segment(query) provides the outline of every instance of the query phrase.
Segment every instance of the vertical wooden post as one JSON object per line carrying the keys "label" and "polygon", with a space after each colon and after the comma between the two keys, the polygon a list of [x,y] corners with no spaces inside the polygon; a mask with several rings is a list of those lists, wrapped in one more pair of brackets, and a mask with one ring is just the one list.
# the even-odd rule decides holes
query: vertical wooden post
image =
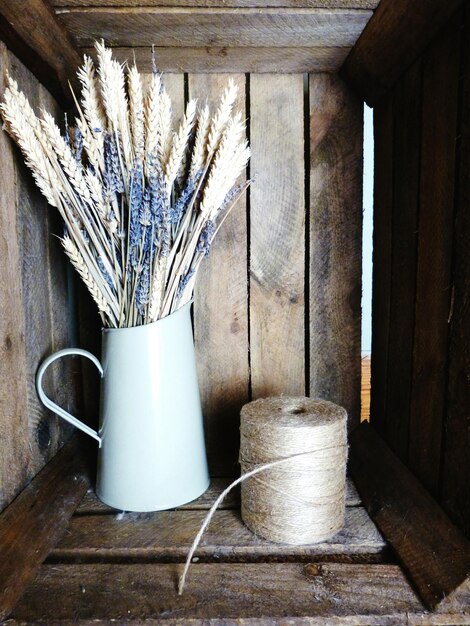
{"label": "vertical wooden post", "polygon": [[310,395],[325,398],[344,406],[348,412],[350,428],[359,423],[360,412],[361,340],[361,280],[363,124],[362,102],[357,99],[339,78],[326,74],[312,74],[310,78],[310,332]]}

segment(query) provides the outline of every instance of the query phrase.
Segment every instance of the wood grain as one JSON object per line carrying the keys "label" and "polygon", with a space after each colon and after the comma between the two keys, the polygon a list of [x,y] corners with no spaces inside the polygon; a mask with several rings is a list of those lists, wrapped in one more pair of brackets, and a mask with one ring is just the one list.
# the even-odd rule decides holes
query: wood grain
{"label": "wood grain", "polygon": [[145,7],[103,8],[102,7],[57,9],[58,17],[81,47],[93,45],[96,39],[104,38],[111,46],[137,47],[154,45],[159,46],[195,47],[246,46],[290,47],[315,46],[352,47],[373,13],[369,10],[315,9],[294,9],[284,8],[274,9],[241,8],[234,11],[227,8],[204,9],[177,7]]}
{"label": "wood grain", "polygon": [[310,257],[309,261],[310,291],[310,395],[324,398],[344,406],[348,412],[350,428],[359,423],[360,411],[361,345],[361,295],[362,169],[362,105],[337,77],[322,74],[310,76]]}
{"label": "wood grain", "polygon": [[[27,369],[25,339],[25,323],[21,289],[21,260],[20,245],[17,234],[17,201],[16,182],[17,172],[16,161],[18,154],[7,134],[0,132],[0,178],[2,182],[0,186],[0,270],[2,278],[0,286],[0,377],[3,382],[0,388],[0,444],[2,452],[0,456],[0,511],[17,495],[29,476],[28,424],[27,407]],[[0,41],[0,97],[5,89],[5,70],[10,69],[10,56],[5,46]]]}
{"label": "wood grain", "polygon": [[[197,499],[182,506],[177,510],[207,510],[211,507],[215,500],[230,483],[230,478],[212,478],[211,483],[207,491]],[[81,502],[76,511],[76,515],[105,514],[116,514],[116,510],[99,501],[94,492],[91,489],[84,497]],[[238,509],[240,506],[240,489],[234,488],[226,497],[219,506],[218,510],[225,510]],[[346,506],[350,507],[359,506],[361,502],[359,495],[352,481],[347,478],[346,487]]]}
{"label": "wood grain", "polygon": [[451,298],[451,275],[454,208],[454,188],[460,60],[461,28],[462,18],[459,14],[459,19],[450,23],[443,35],[433,45],[424,58],[423,76],[420,186],[419,197],[419,220],[413,356],[413,369],[409,431],[408,466],[434,496],[438,496],[443,425],[446,400],[448,353],[448,326]]}
{"label": "wood grain", "polygon": [[141,620],[156,620],[152,623],[187,624],[215,624],[229,626],[236,624],[270,625],[291,623],[312,626],[340,624],[378,624],[382,626],[413,623],[408,616],[424,617],[423,608],[398,566],[392,565],[311,564],[196,564],[192,566],[183,597],[176,594],[176,583],[181,567],[174,564],[96,565],[46,565],[17,605],[12,616],[17,621],[41,620],[51,625],[66,620],[90,624],[92,620],[114,620],[137,623]]}
{"label": "wood grain", "polygon": [[[375,9],[380,0],[146,0],[145,7],[185,7],[194,8],[198,7],[205,8],[233,8],[237,9],[249,7],[262,8],[277,7],[284,8],[289,7],[296,8],[361,9]],[[143,5],[142,0],[51,0],[50,4],[55,7],[107,7],[139,7]]]}
{"label": "wood grain", "polygon": [[374,188],[373,273],[372,326],[371,387],[371,422],[380,433],[385,434],[388,372],[388,355],[391,297],[392,238],[393,194],[393,171],[394,129],[393,98],[389,97],[381,100],[374,110]]}
{"label": "wood grain", "polygon": [[[39,216],[44,211],[47,216],[47,237],[46,241],[48,256],[48,277],[50,300],[49,307],[51,320],[52,342],[52,352],[71,347],[76,342],[77,326],[75,313],[72,309],[74,302],[70,301],[73,284],[69,284],[73,269],[68,270],[68,261],[58,238],[63,233],[63,222],[57,211],[46,206],[46,202],[42,200],[43,206],[39,207]],[[82,379],[80,363],[77,359],[66,358],[55,361],[50,367],[48,377],[52,375],[51,395],[56,403],[75,416],[81,411]],[[74,429],[68,423],[49,412],[48,418],[50,441],[48,454],[50,458],[70,436]],[[38,100],[40,108],[44,108],[52,114],[60,125],[62,125],[62,113],[56,101],[41,83],[39,86]]]}
{"label": "wood grain", "polygon": [[78,503],[89,485],[89,480],[81,458],[77,453],[76,440],[62,449],[53,459],[0,516],[0,621],[7,617],[26,586],[34,577],[41,563],[65,531],[67,523]]}
{"label": "wood grain", "polygon": [[[206,515],[206,511],[168,511],[149,514],[126,513],[123,518],[110,515],[80,515],[72,518],[66,536],[48,555],[53,562],[73,561],[78,562],[92,561],[111,562],[159,561],[163,562],[184,561],[190,546]],[[345,560],[368,560],[385,556],[386,545],[363,507],[349,507],[346,512],[345,527],[329,541],[316,544],[299,546],[273,543],[256,536],[242,523],[239,510],[220,510],[216,512],[196,552],[196,557],[209,561],[248,561],[299,560],[308,561],[335,557]]]}
{"label": "wood grain", "polygon": [[59,98],[65,102],[71,102],[68,80],[74,82],[75,70],[81,64],[81,59],[67,29],[60,23],[51,7],[43,0],[28,0],[26,7],[24,2],[11,2],[7,0],[0,0],[0,36],[6,42],[8,46],[35,75],[42,82]]}
{"label": "wood grain", "polygon": [[[27,410],[29,432],[28,443],[30,452],[29,465],[30,477],[35,475],[55,451],[51,448],[52,438],[51,431],[57,428],[57,420],[50,420],[50,413],[43,405],[36,392],[35,379],[37,369],[40,364],[52,351],[52,332],[49,245],[49,212],[46,201],[37,189],[29,169],[24,164],[21,156],[17,162],[17,231],[20,244],[22,304],[24,309],[26,357],[27,363]],[[13,57],[11,63],[11,73],[35,110],[39,109],[39,84],[27,69]],[[45,386],[48,394],[53,395],[50,373],[45,380]]]}
{"label": "wood grain", "polygon": [[252,152],[250,176],[256,180],[250,191],[250,355],[252,392],[254,398],[280,394],[305,395],[305,307],[304,302],[305,254],[304,142],[304,127],[301,112],[303,108],[303,77],[299,75],[252,75],[250,81],[250,140]]}
{"label": "wood grain", "polygon": [[470,260],[469,256],[470,244],[470,180],[468,174],[470,166],[470,15],[466,6],[465,27],[463,39],[463,65],[462,69],[459,132],[460,141],[459,150],[458,186],[455,219],[454,224],[452,293],[450,315],[449,367],[447,389],[447,405],[444,429],[443,462],[441,486],[441,500],[445,508],[457,525],[470,537],[470,487],[467,478],[470,473],[469,426],[470,388],[470,326],[469,321],[470,309]]}
{"label": "wood grain", "polygon": [[412,366],[416,271],[420,158],[421,106],[421,63],[417,61],[403,77],[395,90],[393,107],[395,120],[394,135],[393,202],[390,313],[387,377],[386,438],[394,451],[405,461],[407,457]]}
{"label": "wood grain", "polygon": [[[4,322],[4,362],[7,369],[4,373],[4,380],[8,381],[1,399],[2,409],[1,431],[2,453],[0,508],[4,507],[56,452],[70,432],[41,405],[35,389],[35,374],[41,360],[57,347],[64,347],[69,344],[67,293],[65,278],[65,258],[50,234],[51,214],[20,154],[6,134],[2,133],[2,165],[5,169],[3,208],[5,222],[3,232],[8,243],[2,256],[10,266],[4,269],[5,289],[2,299],[6,307],[2,315]],[[57,109],[56,102],[19,61],[2,47],[2,70],[8,68],[34,107],[45,106],[53,112]],[[59,366],[47,377],[46,384],[48,392],[66,406],[74,405],[78,396],[78,389]],[[10,327],[11,323],[16,327],[14,332]],[[15,312],[14,306],[22,308]]]}
{"label": "wood grain", "polygon": [[[239,429],[239,416],[241,408],[249,399],[247,259],[247,232],[246,195],[243,195],[225,221],[213,242],[209,257],[201,265],[195,290],[194,325],[196,353],[205,425],[205,433],[210,472],[212,476],[234,475],[238,469]],[[229,75],[193,74],[189,76],[189,98],[197,97],[202,105],[206,100],[212,103],[218,102],[229,80]],[[236,109],[242,111],[242,117],[246,118],[245,75],[231,75],[239,90]],[[239,184],[247,178],[242,175]]]}
{"label": "wood grain", "polygon": [[386,94],[426,48],[435,36],[461,4],[461,0],[429,0],[425,2],[416,2],[412,0],[382,0],[347,59],[341,72],[343,77],[370,106],[374,106],[384,94]]}
{"label": "wood grain", "polygon": [[390,543],[426,606],[433,609],[462,611],[470,609],[468,578],[470,570],[470,544],[415,477],[399,460],[373,428],[367,424],[363,424],[350,436],[350,469],[366,508],[386,540]]}
{"label": "wood grain", "polygon": [[[280,48],[266,47],[239,47],[213,46],[195,47],[191,46],[179,47],[160,47],[155,47],[156,58],[159,69],[165,72],[242,73],[294,73],[328,71],[336,71],[343,63],[349,51],[349,47],[284,47]],[[112,54],[121,62],[135,58],[140,71],[146,72],[151,71],[151,56],[149,47],[115,47]],[[81,50],[95,58],[95,52],[93,48],[86,47]]]}

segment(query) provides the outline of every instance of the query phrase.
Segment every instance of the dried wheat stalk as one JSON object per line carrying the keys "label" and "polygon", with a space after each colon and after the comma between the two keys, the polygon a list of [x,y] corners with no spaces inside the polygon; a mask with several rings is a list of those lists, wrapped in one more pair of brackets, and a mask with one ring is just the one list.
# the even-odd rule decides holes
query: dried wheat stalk
{"label": "dried wheat stalk", "polygon": [[77,74],[81,84],[81,96],[77,104],[76,126],[62,134],[53,117],[46,110],[37,116],[11,76],[0,108],[7,131],[19,146],[38,186],[51,205],[57,208],[64,220],[65,233],[61,239],[66,253],[90,292],[106,326],[125,327],[150,323],[172,313],[191,299],[199,265],[209,251],[213,237],[247,185],[236,186],[236,181],[245,168],[250,155],[241,114],[232,114],[237,91],[233,81],[229,83],[212,118],[208,104],[198,111],[196,100],[191,100],[179,125],[173,128],[171,100],[163,86],[160,74],[155,69],[147,89],[135,65],[127,69],[118,63],[102,42],[96,42],[97,68],[87,55]]}

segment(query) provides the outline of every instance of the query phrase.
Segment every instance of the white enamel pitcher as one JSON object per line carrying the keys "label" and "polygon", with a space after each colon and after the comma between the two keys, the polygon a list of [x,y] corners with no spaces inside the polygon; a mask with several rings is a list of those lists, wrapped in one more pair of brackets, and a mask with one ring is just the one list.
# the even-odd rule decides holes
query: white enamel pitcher
{"label": "white enamel pitcher", "polygon": [[[104,329],[102,333],[102,363],[90,352],[74,348],[62,350],[48,357],[39,368],[36,380],[38,394],[45,406],[98,441],[99,447],[96,492],[101,501],[119,510],[143,512],[161,510],[177,507],[198,497],[208,488],[209,478],[205,449],[202,415],[196,368],[190,311],[191,302],[172,314],[153,323],[132,328]],[[46,369],[54,360],[68,355],[79,355],[89,358],[97,367],[102,377],[99,431],[95,431],[50,400],[43,392],[42,381]]]}

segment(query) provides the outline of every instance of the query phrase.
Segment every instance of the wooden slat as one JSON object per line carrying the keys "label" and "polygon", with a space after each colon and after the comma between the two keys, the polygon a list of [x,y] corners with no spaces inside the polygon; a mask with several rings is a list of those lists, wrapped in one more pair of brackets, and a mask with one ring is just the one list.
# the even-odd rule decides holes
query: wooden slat
{"label": "wooden slat", "polygon": [[418,218],[418,203],[420,159],[421,93],[421,65],[418,61],[403,77],[395,90],[393,107],[395,120],[394,133],[394,150],[392,240],[390,314],[387,378],[386,437],[393,450],[405,461],[407,456],[413,343],[413,324],[415,301],[416,263]]}
{"label": "wooden slat", "polygon": [[182,567],[174,564],[96,565],[45,565],[14,610],[13,619],[20,621],[41,620],[51,625],[63,620],[90,624],[96,620],[156,620],[148,623],[193,624],[206,624],[217,625],[254,624],[261,626],[286,623],[312,626],[378,624],[382,626],[412,623],[409,616],[423,616],[423,608],[398,567],[393,565],[311,564],[196,564],[192,566],[184,594],[179,597],[176,592],[177,576]]}
{"label": "wooden slat", "polygon": [[[213,478],[207,491],[197,499],[180,507],[179,510],[206,510],[211,507],[215,500],[229,484],[231,479],[227,478]],[[91,489],[85,496],[77,509],[76,514],[84,515],[97,514],[116,514],[116,510],[100,502]],[[225,510],[238,509],[240,506],[240,490],[235,487],[226,497],[222,502],[218,510]],[[351,507],[359,506],[361,502],[359,495],[352,481],[347,478],[346,487],[346,506]]]}
{"label": "wooden slat", "polygon": [[441,487],[441,501],[452,518],[469,537],[470,535],[470,484],[468,480],[470,473],[470,452],[468,443],[470,394],[470,308],[470,255],[470,179],[468,175],[470,168],[470,13],[466,6],[461,92],[459,135],[460,139],[457,201],[454,228],[454,248],[450,326],[449,364],[446,419],[443,452],[443,467]]}
{"label": "wooden slat", "polygon": [[305,267],[304,145],[303,108],[303,77],[299,75],[252,75],[250,81],[250,140],[252,152],[250,176],[256,180],[250,191],[250,351],[253,397],[259,397],[282,394],[303,395],[305,391],[304,287]]}
{"label": "wooden slat", "polygon": [[310,395],[326,398],[345,407],[348,412],[350,427],[359,423],[360,409],[361,345],[361,299],[362,157],[362,105],[337,77],[325,74],[310,76],[310,333]]}
{"label": "wooden slat", "polygon": [[402,564],[426,606],[433,609],[462,611],[470,609],[470,598],[468,577],[470,570],[470,544],[415,477],[399,460],[372,427],[363,423],[350,437],[350,469],[366,507],[375,523],[396,552]]}
{"label": "wooden slat", "polygon": [[[34,183],[31,175],[7,134],[2,132],[2,166],[6,169],[3,184],[2,214],[5,220],[3,231],[8,245],[1,257],[8,261],[8,268],[4,269],[6,291],[1,298],[5,305],[1,320],[5,323],[3,343],[5,352],[2,362],[7,368],[3,375],[4,389],[1,400],[0,440],[2,449],[2,468],[0,472],[0,509],[4,507],[56,452],[71,431],[44,409],[38,398],[35,387],[35,373],[42,359],[53,350],[69,345],[69,336],[65,258],[57,240],[50,235],[51,223],[54,215]],[[1,46],[1,67],[11,72],[34,107],[45,106],[54,113],[57,108],[55,101],[24,66]],[[78,396],[78,389],[69,374],[70,362],[54,368],[45,383],[51,395],[64,405],[72,408]],[[8,220],[15,216],[14,226]],[[8,327],[15,325],[15,331]]]}
{"label": "wooden slat", "polygon": [[[329,71],[337,71],[344,61],[349,51],[349,47],[285,47],[281,48],[265,47],[238,47],[216,46],[194,47],[190,46],[180,47],[161,47],[154,47],[159,70],[167,72],[200,72],[219,73],[223,72],[240,73],[295,73]],[[151,71],[151,56],[149,47],[115,47],[112,54],[122,62],[135,58],[140,71]],[[95,57],[95,49],[84,47],[83,52]]]}
{"label": "wooden slat", "polygon": [[446,398],[448,334],[448,325],[451,297],[451,275],[454,204],[454,187],[460,59],[461,27],[462,17],[459,13],[459,19],[450,23],[444,34],[432,47],[424,58],[423,76],[421,162],[415,315],[414,326],[413,374],[412,382],[409,434],[408,465],[434,496],[438,496],[443,425]]}
{"label": "wooden slat", "polygon": [[[51,440],[52,430],[56,430],[58,425],[56,420],[50,420],[50,414],[39,399],[35,385],[36,372],[39,365],[52,351],[53,342],[51,309],[49,244],[49,211],[46,201],[37,189],[30,171],[23,163],[20,156],[17,167],[17,231],[20,245],[22,305],[24,310],[27,390],[27,403],[26,410],[28,419],[29,477],[34,476],[55,451],[51,449]],[[35,110],[39,110],[39,83],[21,63],[12,56],[11,63],[11,73]],[[52,376],[48,376],[45,381],[47,392],[53,395],[53,387],[50,383]]]}
{"label": "wooden slat", "polygon": [[385,433],[385,421],[387,396],[388,354],[390,313],[392,246],[393,182],[393,163],[394,131],[393,98],[389,97],[381,101],[374,109],[374,216],[373,243],[373,285],[372,328],[371,387],[371,422],[381,433]]}
{"label": "wooden slat", "polygon": [[0,0],[0,39],[4,40],[7,45],[36,76],[40,81],[53,91],[55,96],[66,102],[71,102],[69,87],[66,82],[70,79],[74,80],[75,71],[81,61],[80,57],[68,32],[57,18],[52,8],[43,0],[28,0],[28,2],[12,2],[8,0]]}
{"label": "wooden slat", "polygon": [[200,9],[196,8],[172,7],[153,8],[149,7],[91,8],[57,9],[59,19],[74,36],[81,47],[93,45],[95,39],[103,38],[114,46],[180,46],[202,47],[239,46],[298,47],[314,45],[315,47],[328,46],[350,47],[354,44],[372,14],[371,10],[313,9],[291,9],[287,8],[271,9],[242,8],[235,11],[225,8]]}
{"label": "wooden slat", "polygon": [[[213,242],[208,259],[202,263],[195,289],[194,318],[195,342],[201,394],[205,424],[205,433],[210,472],[212,476],[224,476],[236,474],[238,468],[239,428],[240,409],[249,399],[248,324],[247,273],[247,229],[246,198],[244,194],[225,221]],[[229,75],[189,75],[189,98],[197,97],[201,105],[207,100],[212,103],[218,102],[229,80]],[[246,118],[245,90],[245,75],[231,75],[238,88],[237,110]],[[246,179],[244,174],[238,183]]]}
{"label": "wooden slat", "polygon": [[461,0],[428,0],[424,3],[413,0],[381,0],[380,4],[347,59],[341,72],[345,79],[370,106],[374,106],[384,94],[388,92],[407,69],[418,57],[461,4]]}
{"label": "wooden slat", "polygon": [[[54,561],[75,561],[84,562],[88,560],[105,562],[116,561],[184,561],[190,546],[206,515],[207,511],[166,511],[149,514],[138,514],[128,513],[121,517],[107,515],[75,516],[70,522],[66,536],[51,552],[49,556]],[[212,561],[261,561],[285,559],[300,559],[304,561],[329,557],[336,557],[342,560],[377,559],[385,555],[386,545],[363,507],[347,508],[345,526],[341,532],[327,542],[300,546],[272,543],[256,536],[242,523],[239,510],[217,510],[196,552],[196,557]]]}
{"label": "wooden slat", "polygon": [[[77,325],[73,309],[73,302],[69,302],[70,291],[74,287],[68,283],[73,269],[68,270],[69,262],[64,253],[63,248],[58,238],[63,232],[63,221],[56,209],[46,208],[43,201],[44,206],[38,207],[39,214],[47,213],[47,244],[49,263],[49,278],[50,310],[52,330],[52,352],[71,346],[76,342]],[[82,394],[82,377],[79,359],[66,358],[55,361],[50,367],[51,373],[45,376],[52,376],[51,395],[58,404],[74,415],[78,414],[79,409],[78,405]],[[48,419],[50,440],[48,453],[50,457],[69,437],[73,431],[73,427],[49,411]],[[60,125],[63,123],[60,107],[43,85],[39,83],[39,106],[45,108],[52,114]]]}
{"label": "wooden slat", "polygon": [[[184,7],[227,8],[231,7],[236,9],[249,7],[262,8],[277,7],[284,8],[289,7],[296,8],[361,9],[375,9],[380,0],[145,0],[145,7]],[[55,7],[114,7],[118,6],[125,7],[138,7],[143,5],[142,0],[51,0],[50,4]]]}
{"label": "wooden slat", "polygon": [[77,441],[67,444],[0,516],[0,620],[4,619],[11,611],[26,586],[34,577],[41,563],[65,531],[69,519],[89,485],[89,481],[82,459],[77,453]]}
{"label": "wooden slat", "polygon": [[[25,325],[21,294],[21,264],[20,249],[17,233],[17,221],[16,214],[17,204],[16,181],[17,169],[15,161],[18,154],[7,134],[0,132],[0,152],[2,156],[0,160],[0,242],[0,271],[2,278],[0,289],[0,377],[3,382],[0,388],[0,509],[4,508],[19,491],[28,478],[28,436],[26,356],[24,331]],[[10,56],[5,46],[0,41],[0,97],[5,89],[5,69],[10,69]]]}

